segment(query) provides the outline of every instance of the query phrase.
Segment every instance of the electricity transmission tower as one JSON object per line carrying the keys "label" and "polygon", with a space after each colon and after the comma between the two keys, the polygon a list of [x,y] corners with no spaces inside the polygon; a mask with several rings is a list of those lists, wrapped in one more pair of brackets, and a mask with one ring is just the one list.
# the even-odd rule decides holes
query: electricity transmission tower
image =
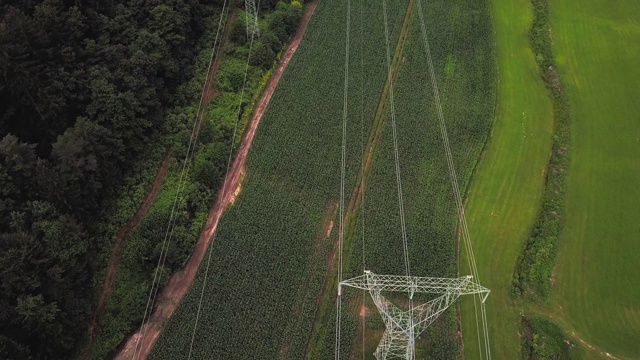
{"label": "electricity transmission tower", "polygon": [[256,6],[255,0],[245,0],[245,9],[246,19],[247,37],[250,38],[259,35],[258,18],[258,10]]}
{"label": "electricity transmission tower", "polygon": [[[369,271],[365,271],[366,274],[339,282],[338,293],[341,294],[341,287],[345,286],[368,290],[383,319],[386,329],[374,354],[377,359],[400,358],[408,360],[413,360],[415,355],[415,339],[445,310],[461,295],[480,294],[482,303],[486,300],[490,290],[472,281],[472,275],[458,278],[442,278],[384,275],[375,274]],[[384,292],[401,292],[408,293],[411,305],[415,293],[438,295],[436,298],[406,310],[400,308],[392,303],[381,294]]]}

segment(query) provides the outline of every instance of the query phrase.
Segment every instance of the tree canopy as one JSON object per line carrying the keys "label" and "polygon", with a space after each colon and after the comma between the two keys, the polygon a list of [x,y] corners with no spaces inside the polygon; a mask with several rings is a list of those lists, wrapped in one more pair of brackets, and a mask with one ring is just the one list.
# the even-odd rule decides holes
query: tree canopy
{"label": "tree canopy", "polygon": [[98,247],[87,228],[99,211],[101,204],[151,137],[165,126],[165,109],[184,103],[183,85],[192,77],[196,40],[203,33],[205,6],[194,0],[118,0],[102,1],[80,0],[15,0],[2,2],[0,9],[0,359],[54,359],[71,357],[83,340],[92,304],[89,290],[96,269],[92,269]]}

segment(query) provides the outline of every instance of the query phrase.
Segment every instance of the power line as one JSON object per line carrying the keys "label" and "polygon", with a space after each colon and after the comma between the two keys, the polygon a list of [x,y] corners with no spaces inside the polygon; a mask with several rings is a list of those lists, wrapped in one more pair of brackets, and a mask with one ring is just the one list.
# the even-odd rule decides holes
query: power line
{"label": "power line", "polygon": [[408,251],[408,244],[405,219],[404,205],[403,200],[398,147],[395,106],[394,98],[393,77],[391,66],[390,50],[387,15],[386,4],[386,0],[382,0],[383,8],[386,50],[387,70],[387,81],[389,85],[389,95],[391,118],[392,122],[395,170],[397,188],[400,219],[404,258],[405,262],[405,271],[407,276],[410,276],[410,265]]}
{"label": "power line", "polygon": [[[464,206],[460,192],[456,173],[443,114],[439,92],[429,45],[424,17],[421,4],[421,0],[417,0],[423,40],[427,57],[427,61],[431,79],[439,122],[444,145],[447,162],[459,215],[459,219],[462,226],[463,234],[463,238],[469,259],[471,271],[476,281],[480,281],[478,274],[476,262],[472,247],[471,241],[464,210]],[[483,328],[484,342],[487,359],[491,359],[486,311],[484,301],[481,301],[481,309]],[[474,299],[474,307],[475,305],[475,297]],[[482,357],[482,350],[480,354]]]}
{"label": "power line", "polygon": [[[480,338],[481,331],[480,328],[480,324],[478,320],[478,298],[473,297],[474,313],[474,318],[476,325],[476,332],[478,343],[478,353],[481,360],[482,360],[483,356],[482,351],[482,342]],[[452,48],[456,46],[456,37],[454,31],[450,31],[450,40],[452,44]],[[465,247],[466,254],[473,253],[469,250],[469,246],[470,242],[465,241],[463,237],[463,243]],[[460,236],[466,236],[463,229],[461,229]],[[469,266],[471,272],[471,262],[467,262]],[[419,6],[421,10],[421,2]],[[422,11],[419,12],[422,14]],[[424,30],[426,34],[426,30]]]}
{"label": "power line", "polygon": [[160,280],[158,277],[160,270],[164,266],[168,252],[169,245],[172,239],[174,227],[177,220],[175,213],[178,207],[185,184],[190,165],[190,160],[193,154],[197,140],[199,125],[198,115],[201,109],[206,90],[206,86],[209,75],[209,70],[214,60],[214,53],[218,59],[219,51],[216,55],[216,46],[220,46],[218,40],[224,16],[224,10],[228,1],[225,0],[221,14],[213,46],[201,95],[188,146],[179,179],[177,189],[164,238],[162,244],[157,266],[155,270],[141,326],[141,336],[134,348],[132,359],[135,359],[139,348],[143,344],[147,329],[145,326],[146,321],[150,318],[156,299]]}
{"label": "power line", "polygon": [[[241,90],[236,119],[234,126],[233,134],[230,141],[230,149],[225,174],[223,185],[221,192],[221,196],[225,196],[228,184],[228,175],[230,170],[238,124],[240,121],[240,117],[245,89],[247,81],[247,77],[252,50],[253,43],[255,38],[256,32],[248,28],[248,36],[250,36],[250,42],[244,76],[242,89]],[[188,356],[188,359],[191,359],[197,329],[198,321],[200,316],[210,265],[212,255],[213,241],[216,235],[215,231],[212,235],[212,240],[209,246],[207,263],[197,310],[190,345]],[[254,16],[257,23],[258,10],[260,7],[260,0],[258,0],[257,8],[255,10]],[[255,3],[251,0],[247,0],[247,2]]]}
{"label": "power line", "polygon": [[[361,181],[360,185],[361,197],[361,202],[360,211],[362,222],[362,257],[363,271],[366,271],[365,242],[365,178],[365,164],[366,160],[365,155],[364,126],[364,51],[364,17],[363,13],[364,6],[364,2],[360,2],[360,57],[361,89],[361,109],[360,113],[361,127]],[[366,292],[364,288],[362,291],[362,311],[364,312],[361,317],[362,325],[362,359],[364,360],[365,352],[366,319]]]}
{"label": "power line", "polygon": [[346,34],[345,47],[344,93],[343,104],[342,141],[341,164],[340,195],[339,217],[338,264],[338,292],[336,302],[336,320],[335,343],[335,359],[338,360],[340,356],[340,348],[341,340],[340,336],[341,320],[341,312],[342,304],[340,284],[342,280],[343,264],[343,253],[342,255],[344,236],[344,226],[345,180],[346,158],[346,130],[348,111],[348,87],[349,65],[350,29],[351,5],[351,1],[347,0]]}
{"label": "power line", "polygon": [[[402,240],[406,276],[410,278],[410,260],[408,250],[408,243],[406,227],[404,206],[401,179],[397,129],[396,124],[396,118],[394,97],[393,78],[391,63],[389,37],[387,14],[386,0],[383,0],[383,11],[386,49],[387,70],[389,89],[389,96],[392,126],[394,151],[395,169],[399,209]],[[409,325],[409,330],[411,333],[408,337],[409,344],[407,350],[410,351],[410,359],[416,355],[413,353],[415,337],[413,334],[414,328],[413,323],[414,319],[413,308],[413,292],[409,292],[409,299],[410,317],[408,317]]]}

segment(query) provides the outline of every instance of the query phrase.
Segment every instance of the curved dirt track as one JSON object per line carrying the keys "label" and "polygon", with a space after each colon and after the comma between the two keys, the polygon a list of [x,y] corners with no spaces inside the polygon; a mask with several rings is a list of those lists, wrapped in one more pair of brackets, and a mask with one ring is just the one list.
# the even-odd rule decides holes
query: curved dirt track
{"label": "curved dirt track", "polygon": [[115,281],[115,277],[118,267],[122,251],[129,237],[142,221],[153,204],[160,191],[162,183],[166,177],[169,165],[173,157],[173,153],[170,149],[166,154],[158,170],[149,192],[143,200],[134,215],[117,234],[115,246],[108,261],[105,278],[96,309],[93,316],[89,329],[89,342],[83,353],[82,358],[87,359],[90,357],[105,309],[107,300],[112,292]]}
{"label": "curved dirt track", "polygon": [[[119,266],[121,252],[130,236],[142,221],[153,204],[160,191],[162,183],[167,174],[170,162],[173,158],[173,152],[170,148],[166,154],[164,159],[158,170],[158,172],[151,189],[134,215],[117,234],[117,239],[107,265],[105,279],[103,282],[97,305],[93,313],[88,332],[88,342],[84,349],[80,358],[84,360],[91,358],[97,336],[100,330],[101,321],[105,312],[107,301],[112,293],[115,282],[115,276]],[[212,85],[218,71],[222,64],[223,58],[217,54],[208,71],[196,121],[195,133],[198,134],[202,120],[203,120],[206,108],[210,101],[218,95],[214,90]],[[224,36],[222,40],[222,46],[229,42],[231,29],[237,11],[234,9],[228,16],[225,27]]]}
{"label": "curved dirt track", "polygon": [[210,214],[196,246],[185,268],[172,276],[169,282],[162,291],[149,320],[132,335],[127,340],[115,357],[117,360],[132,359],[135,351],[136,360],[146,359],[153,347],[166,321],[170,318],[191,285],[223,213],[233,199],[247,156],[261,118],[269,103],[279,80],[298,47],[303,36],[306,31],[309,21],[317,5],[318,0],[308,3],[298,30],[282,58],[276,70],[273,74],[261,99],[256,107],[255,112],[246,130],[238,152]]}

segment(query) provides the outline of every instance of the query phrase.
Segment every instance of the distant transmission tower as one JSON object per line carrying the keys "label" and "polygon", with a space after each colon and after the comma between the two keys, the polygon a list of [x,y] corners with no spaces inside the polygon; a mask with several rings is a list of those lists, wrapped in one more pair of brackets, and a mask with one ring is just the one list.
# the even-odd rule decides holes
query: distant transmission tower
{"label": "distant transmission tower", "polygon": [[246,27],[247,29],[247,38],[251,38],[259,35],[258,16],[258,10],[255,3],[255,0],[245,0]]}
{"label": "distant transmission tower", "polygon": [[[393,358],[400,358],[408,360],[413,360],[415,355],[415,339],[445,310],[461,295],[476,294],[482,294],[482,304],[486,299],[491,291],[472,281],[472,275],[458,278],[442,278],[384,275],[375,274],[365,270],[365,274],[339,283],[338,291],[341,295],[341,287],[346,286],[368,290],[383,319],[386,329],[374,354],[378,360]],[[381,292],[401,292],[408,293],[411,300],[415,293],[440,294],[436,298],[407,310],[401,309],[382,296]]]}

